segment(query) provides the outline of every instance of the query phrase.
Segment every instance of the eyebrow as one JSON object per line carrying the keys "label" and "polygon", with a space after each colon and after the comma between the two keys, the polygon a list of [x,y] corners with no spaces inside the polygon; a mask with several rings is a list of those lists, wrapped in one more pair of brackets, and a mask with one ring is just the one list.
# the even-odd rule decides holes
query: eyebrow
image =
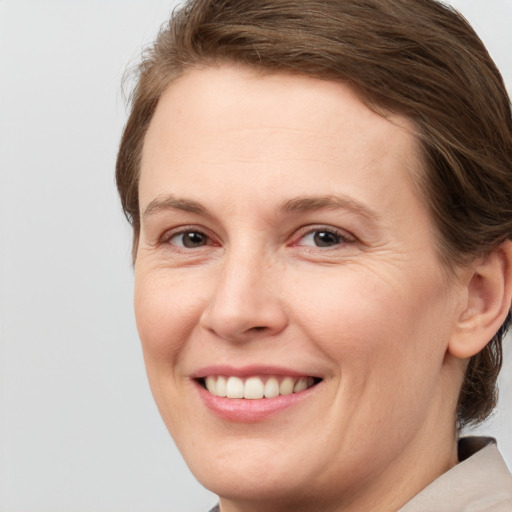
{"label": "eyebrow", "polygon": [[325,209],[344,209],[372,220],[378,220],[378,214],[360,202],[348,197],[341,195],[328,195],[326,196],[307,196],[294,198],[281,203],[280,210],[287,213],[304,212]]}
{"label": "eyebrow", "polygon": [[162,211],[171,210],[171,209],[184,211],[197,214],[206,214],[207,212],[205,208],[199,203],[193,200],[177,198],[173,195],[169,195],[164,197],[158,197],[150,202],[144,211],[143,218],[144,218]]}
{"label": "eyebrow", "polygon": [[[341,195],[328,195],[324,196],[301,196],[287,200],[281,203],[277,210],[286,213],[296,213],[312,211],[324,209],[344,209],[372,220],[378,219],[378,215],[365,205],[351,198]],[[162,211],[173,210],[179,210],[197,214],[208,215],[207,209],[197,201],[182,198],[178,198],[172,195],[162,197],[158,197],[151,201],[143,212],[143,219]]]}

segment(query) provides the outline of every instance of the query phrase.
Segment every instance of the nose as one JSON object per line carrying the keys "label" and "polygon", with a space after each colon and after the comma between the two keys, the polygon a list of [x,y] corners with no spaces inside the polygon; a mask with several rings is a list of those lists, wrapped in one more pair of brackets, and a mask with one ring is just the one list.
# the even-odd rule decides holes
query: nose
{"label": "nose", "polygon": [[287,314],[280,296],[278,272],[274,265],[261,255],[242,253],[238,251],[227,255],[214,281],[208,303],[202,313],[200,322],[203,328],[226,340],[237,342],[247,342],[251,340],[275,336],[284,330],[288,322]]}

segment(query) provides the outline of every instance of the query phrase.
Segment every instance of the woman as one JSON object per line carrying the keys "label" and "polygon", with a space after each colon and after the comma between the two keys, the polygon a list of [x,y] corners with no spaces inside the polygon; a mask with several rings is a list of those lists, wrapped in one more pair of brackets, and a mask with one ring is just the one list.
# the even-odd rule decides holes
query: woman
{"label": "woman", "polygon": [[510,320],[512,283],[512,121],[509,101],[499,74],[476,34],[456,12],[432,0],[240,1],[197,0],[176,11],[143,63],[118,157],[117,179],[123,207],[134,229],[135,309],[150,385],[164,421],[197,480],[220,496],[221,511],[371,511],[512,510],[512,479],[493,442],[483,439],[457,440],[461,427],[484,420],[494,408],[502,339]]}

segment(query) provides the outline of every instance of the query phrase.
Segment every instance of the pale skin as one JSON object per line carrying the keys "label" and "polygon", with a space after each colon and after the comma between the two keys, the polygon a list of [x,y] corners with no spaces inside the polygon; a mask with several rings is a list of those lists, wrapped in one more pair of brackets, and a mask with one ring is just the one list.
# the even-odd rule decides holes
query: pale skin
{"label": "pale skin", "polygon": [[[219,495],[222,512],[325,511],[396,511],[435,478],[457,463],[455,409],[467,359],[485,345],[504,320],[511,299],[511,250],[508,242],[452,275],[442,265],[434,238],[435,228],[424,200],[418,194],[412,176],[422,170],[417,144],[408,121],[396,115],[386,119],[369,110],[347,85],[288,74],[264,74],[231,65],[190,70],[169,87],[161,99],[146,136],[140,178],[141,229],[135,267],[135,309],[150,385],[163,419],[193,473],[203,485]],[[214,414],[201,398],[203,369],[221,366],[227,370],[262,373],[268,364],[319,380],[298,403],[256,421],[239,421]]]}

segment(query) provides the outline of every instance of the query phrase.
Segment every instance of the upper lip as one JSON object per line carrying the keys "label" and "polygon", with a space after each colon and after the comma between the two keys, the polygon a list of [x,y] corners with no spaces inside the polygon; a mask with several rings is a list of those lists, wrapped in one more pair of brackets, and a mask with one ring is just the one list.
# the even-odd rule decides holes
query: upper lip
{"label": "upper lip", "polygon": [[321,378],[318,374],[301,371],[280,366],[268,365],[251,365],[236,367],[229,365],[213,365],[209,366],[203,367],[194,372],[189,376],[193,379],[198,379],[210,376],[220,375],[227,376],[235,376],[241,378],[245,378],[253,376],[266,375],[298,377],[308,377]]}

